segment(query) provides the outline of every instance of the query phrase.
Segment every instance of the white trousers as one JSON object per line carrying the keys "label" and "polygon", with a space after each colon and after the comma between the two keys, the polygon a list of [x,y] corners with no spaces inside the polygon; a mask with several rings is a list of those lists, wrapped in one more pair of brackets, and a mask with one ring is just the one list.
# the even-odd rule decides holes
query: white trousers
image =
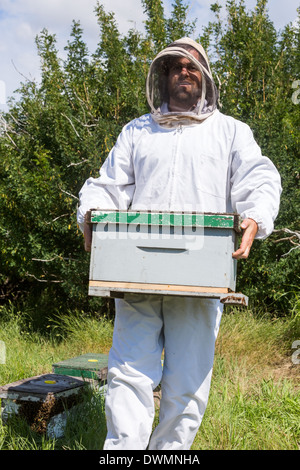
{"label": "white trousers", "polygon": [[[109,354],[108,371],[108,387],[106,399],[107,434],[104,449],[141,450],[147,449],[158,450],[176,449],[186,450],[190,448],[201,423],[207,404],[210,386],[216,340],[222,315],[222,306],[218,300],[169,296],[128,294],[124,299],[116,299],[116,313],[112,347]],[[154,414],[154,405],[153,390],[161,382],[162,393],[160,408],[159,423],[151,436]],[[161,356],[164,348],[164,361],[162,369]]]}

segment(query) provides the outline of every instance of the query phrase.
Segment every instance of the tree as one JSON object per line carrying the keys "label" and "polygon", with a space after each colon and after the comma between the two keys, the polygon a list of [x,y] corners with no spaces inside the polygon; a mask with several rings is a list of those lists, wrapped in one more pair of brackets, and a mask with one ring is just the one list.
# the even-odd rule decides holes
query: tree
{"label": "tree", "polygon": [[[216,78],[220,85],[220,100],[223,112],[238,118],[249,124],[264,154],[271,158],[281,174],[283,190],[279,215],[276,221],[276,229],[280,231],[286,228],[293,231],[299,230],[299,110],[292,100],[292,86],[299,73],[299,24],[286,26],[282,33],[276,31],[268,16],[266,0],[257,0],[255,10],[247,12],[244,1],[231,0],[226,2],[226,18],[221,20],[221,7],[216,3],[212,7],[217,19],[206,27],[200,40],[205,43],[208,48],[213,64],[213,68]],[[239,288],[249,295],[251,299],[266,304],[266,308],[284,312],[288,310],[290,302],[299,290],[299,281],[294,273],[299,272],[299,250],[294,250],[287,256],[289,240],[282,240],[282,233],[275,231],[270,238],[262,242],[255,242],[252,249],[250,259],[239,264]]]}
{"label": "tree", "polygon": [[149,65],[156,51],[161,48],[171,34],[170,27],[178,19],[182,22],[180,31],[184,33],[184,24],[190,30],[185,15],[186,7],[176,0],[172,17],[168,21],[164,16],[161,2],[146,0],[142,2],[148,14],[147,32],[144,36],[133,28],[125,37],[120,34],[113,14],[105,12],[103,7],[99,2],[95,9],[100,31],[100,40],[96,51],[90,54],[83,39],[83,31],[78,21],[73,21],[69,40],[65,48],[67,55],[66,61],[61,61],[56,45],[56,36],[43,29],[36,39],[37,50],[41,65],[41,84],[28,81],[21,84],[19,101],[11,100],[9,112],[1,115],[0,162],[0,250],[1,254],[0,267],[1,298],[5,301],[21,297],[33,306],[47,312],[77,307],[87,309],[95,302],[87,297],[89,259],[83,248],[83,238],[76,222],[76,212],[80,187],[89,176],[97,176],[100,167],[125,123],[148,110],[144,90]]}
{"label": "tree", "polygon": [[[99,44],[94,52],[90,53],[83,39],[83,31],[78,21],[73,21],[66,48],[67,58],[61,61],[56,45],[56,37],[44,29],[35,40],[41,64],[41,84],[29,81],[21,84],[19,101],[11,100],[8,112],[1,115],[0,146],[0,293],[3,301],[21,298],[35,308],[39,315],[47,315],[52,311],[73,308],[85,310],[102,307],[106,310],[109,306],[105,301],[87,298],[89,258],[83,249],[83,238],[75,220],[79,189],[89,176],[98,176],[98,170],[107,156],[124,124],[136,117],[148,111],[145,94],[145,83],[149,66],[156,53],[172,41],[194,32],[196,23],[188,18],[189,5],[182,0],[174,0],[170,17],[165,17],[162,0],[141,0],[147,17],[145,34],[132,29],[124,36],[120,35],[113,13],[106,12],[99,2],[95,9],[100,31]],[[231,0],[226,3],[227,18],[222,19],[219,3],[211,5],[217,19],[207,25],[199,39],[209,51],[216,82],[220,84],[220,96],[221,110],[249,123],[264,153],[272,159],[281,173],[284,189],[280,214],[277,220],[276,230],[286,229],[299,233],[299,106],[292,99],[295,81],[299,78],[299,25],[289,25],[280,33],[276,31],[267,14],[267,0],[258,0],[254,11],[247,12],[244,1]],[[239,288],[274,311],[285,311],[292,297],[287,292],[295,292],[295,271],[299,265],[298,249],[285,256],[290,249],[291,240],[283,240],[282,232],[275,232],[267,241],[255,243],[249,261],[239,263]]]}

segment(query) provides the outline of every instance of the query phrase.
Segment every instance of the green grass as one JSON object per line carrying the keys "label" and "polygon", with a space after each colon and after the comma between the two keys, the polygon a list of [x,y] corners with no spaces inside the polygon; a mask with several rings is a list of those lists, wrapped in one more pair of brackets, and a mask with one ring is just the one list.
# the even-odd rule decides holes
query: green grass
{"label": "green grass", "polygon": [[216,355],[209,403],[200,429],[193,444],[193,449],[262,450],[297,450],[300,445],[300,399],[299,386],[300,364],[293,364],[291,358],[293,350],[291,348],[293,340],[300,337],[299,318],[289,319],[273,319],[262,315],[258,316],[247,310],[241,310],[231,314],[224,315],[216,347]]}
{"label": "green grass", "polygon": [[[299,450],[300,440],[299,415],[300,411],[299,377],[300,364],[292,364],[292,342],[300,338],[300,328],[299,313],[294,313],[293,318],[272,318],[267,315],[255,314],[250,310],[237,309],[224,313],[216,348],[216,355],[209,403],[200,429],[197,434],[192,449],[275,450]],[[78,312],[49,321],[43,331],[37,332],[30,324],[30,314],[23,314],[11,306],[0,310],[0,340],[6,343],[6,364],[0,364],[0,385],[31,376],[51,372],[52,363],[89,352],[108,352],[112,340],[113,324],[109,318],[97,319]],[[0,425],[0,450],[86,450],[101,449],[106,432],[103,394],[96,388],[87,390],[83,403],[77,409],[76,414],[70,415],[64,437],[60,439],[50,439],[33,432],[20,418],[13,419],[8,425]]]}
{"label": "green grass", "polygon": [[241,391],[238,387],[225,387],[222,393],[213,386],[210,400],[201,429],[198,433],[192,449],[216,449],[239,450],[298,450],[300,441],[299,418],[300,400],[297,396],[290,382],[285,380],[275,384],[273,380],[264,380],[259,384],[248,389],[246,393]]}

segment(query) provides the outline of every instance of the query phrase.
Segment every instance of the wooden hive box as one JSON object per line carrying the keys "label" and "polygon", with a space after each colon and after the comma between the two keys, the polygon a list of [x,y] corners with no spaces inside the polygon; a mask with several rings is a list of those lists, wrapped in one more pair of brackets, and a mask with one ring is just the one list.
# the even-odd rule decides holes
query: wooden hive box
{"label": "wooden hive box", "polygon": [[7,422],[12,415],[17,415],[25,419],[28,423],[33,431],[43,434],[45,433],[50,437],[61,437],[64,433],[66,422],[66,410],[70,410],[76,406],[82,399],[82,393],[85,382],[77,377],[63,376],[55,374],[45,374],[20,380],[0,387],[0,394],[2,411],[1,416],[3,422]]}
{"label": "wooden hive box", "polygon": [[91,210],[89,221],[92,225],[92,241],[89,283],[89,295],[100,296],[122,297],[126,292],[208,297],[209,298],[218,298],[225,303],[247,304],[247,298],[241,294],[235,294],[237,261],[231,257],[236,248],[237,236],[240,232],[240,220],[238,214],[216,214],[116,211]]}
{"label": "wooden hive box", "polygon": [[90,379],[102,381],[106,381],[107,376],[108,356],[107,354],[98,354],[88,353],[83,355],[72,358],[67,359],[63,361],[53,364],[52,367],[53,373],[63,375],[70,375],[74,377],[80,377],[86,379]]}

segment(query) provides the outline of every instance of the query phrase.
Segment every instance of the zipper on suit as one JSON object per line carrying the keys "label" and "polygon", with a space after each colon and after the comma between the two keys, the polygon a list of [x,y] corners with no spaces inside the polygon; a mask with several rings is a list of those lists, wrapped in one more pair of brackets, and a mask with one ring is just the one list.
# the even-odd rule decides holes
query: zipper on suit
{"label": "zipper on suit", "polygon": [[179,156],[180,148],[181,137],[183,133],[183,126],[179,125],[176,129],[174,134],[176,138],[174,155],[173,160],[171,179],[170,198],[170,205],[171,209],[174,202],[175,188],[177,172],[176,173],[177,168],[177,164]]}

